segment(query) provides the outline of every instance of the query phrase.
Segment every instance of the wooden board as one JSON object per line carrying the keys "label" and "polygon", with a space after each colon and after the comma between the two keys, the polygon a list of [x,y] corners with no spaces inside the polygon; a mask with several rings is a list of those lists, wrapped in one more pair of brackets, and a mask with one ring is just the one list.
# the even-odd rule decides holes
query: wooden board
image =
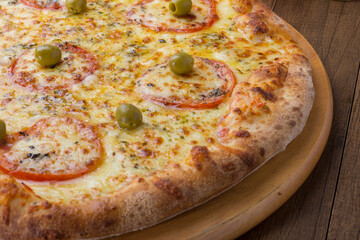
{"label": "wooden board", "polygon": [[[323,153],[314,170],[295,194],[283,205],[264,221],[240,237],[238,240],[270,240],[289,239],[293,240],[314,239],[325,239],[332,240],[336,239],[347,240],[360,239],[359,231],[360,225],[360,168],[356,168],[360,156],[351,152],[359,148],[360,144],[350,137],[350,133],[360,137],[360,128],[351,127],[350,120],[360,109],[356,107],[356,101],[360,101],[355,94],[356,83],[360,82],[359,70],[360,66],[360,0],[354,0],[350,2],[315,0],[261,0],[274,6],[272,10],[282,17],[298,30],[311,44],[323,62],[329,76],[333,92],[334,106],[334,112],[330,135]],[[342,176],[350,181],[341,181]],[[359,121],[352,126],[360,125]]]}
{"label": "wooden board", "polygon": [[112,240],[153,239],[173,239],[233,239],[244,233],[265,219],[283,204],[301,185],[309,175],[319,159],[328,139],[332,121],[333,107],[331,86],[324,66],[314,50],[304,37],[294,29],[290,27],[297,40],[312,64],[315,93],[314,104],[307,123],[303,131],[293,142],[289,144],[285,151],[279,154],[241,182],[226,192],[204,204],[156,226],[139,231],[112,238]]}

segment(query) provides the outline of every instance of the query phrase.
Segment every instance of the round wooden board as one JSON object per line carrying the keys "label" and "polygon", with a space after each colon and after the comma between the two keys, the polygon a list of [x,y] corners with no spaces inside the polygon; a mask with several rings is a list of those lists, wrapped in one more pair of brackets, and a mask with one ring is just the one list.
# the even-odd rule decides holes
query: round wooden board
{"label": "round wooden board", "polygon": [[331,126],[333,111],[333,104],[331,86],[325,69],[319,57],[311,46],[302,35],[293,28],[289,26],[312,65],[313,71],[313,79],[315,90],[315,97],[314,104],[305,128],[301,134],[283,151],[241,182],[219,196],[202,205],[155,226],[139,231],[112,238],[112,240],[165,239],[213,239],[233,239],[248,231],[266,218],[281,206],[302,184],[312,171],[321,155],[327,141]]}

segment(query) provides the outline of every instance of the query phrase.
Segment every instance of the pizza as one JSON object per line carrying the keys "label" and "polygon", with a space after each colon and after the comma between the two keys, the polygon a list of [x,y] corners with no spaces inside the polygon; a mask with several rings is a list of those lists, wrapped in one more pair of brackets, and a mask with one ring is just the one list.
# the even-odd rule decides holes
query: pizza
{"label": "pizza", "polygon": [[303,130],[315,97],[309,62],[282,20],[258,0],[87,0],[1,0],[0,5],[0,205],[0,239],[87,239],[117,235],[151,226],[192,208],[214,197],[240,181],[286,147]]}

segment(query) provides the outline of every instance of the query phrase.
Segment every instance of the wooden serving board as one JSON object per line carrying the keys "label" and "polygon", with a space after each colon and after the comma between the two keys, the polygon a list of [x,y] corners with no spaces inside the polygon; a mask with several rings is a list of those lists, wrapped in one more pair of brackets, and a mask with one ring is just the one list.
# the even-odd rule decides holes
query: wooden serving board
{"label": "wooden serving board", "polygon": [[112,240],[165,239],[228,239],[236,238],[251,229],[270,215],[289,199],[307,178],[315,166],[322,153],[327,141],[331,127],[333,111],[333,104],[331,86],[325,69],[319,57],[311,46],[302,35],[293,28],[289,26],[312,65],[313,71],[313,79],[315,90],[315,97],[314,104],[305,128],[301,134],[292,142],[288,146],[285,151],[277,155],[256,171],[234,187],[217,197],[202,205],[155,226],[139,231],[112,238]]}

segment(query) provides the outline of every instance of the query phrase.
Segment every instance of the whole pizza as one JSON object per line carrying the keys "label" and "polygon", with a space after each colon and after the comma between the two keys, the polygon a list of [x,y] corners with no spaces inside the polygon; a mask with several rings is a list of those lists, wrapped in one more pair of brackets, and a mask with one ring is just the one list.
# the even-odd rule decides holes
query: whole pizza
{"label": "whole pizza", "polygon": [[137,230],[153,225],[200,204],[224,191],[241,180],[287,146],[303,129],[312,106],[314,95],[310,64],[285,24],[259,0],[87,0],[0,0],[0,239],[82,239],[104,237]]}

